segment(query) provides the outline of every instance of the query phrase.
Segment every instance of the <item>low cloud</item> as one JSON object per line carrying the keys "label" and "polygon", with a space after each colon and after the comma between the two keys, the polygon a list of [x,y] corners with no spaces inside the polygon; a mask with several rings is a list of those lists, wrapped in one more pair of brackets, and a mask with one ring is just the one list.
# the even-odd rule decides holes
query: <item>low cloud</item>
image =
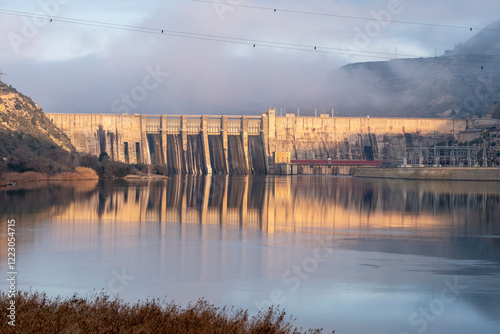
{"label": "low cloud", "polygon": [[[1,69],[9,75],[3,79],[33,98],[48,112],[77,112],[110,113],[112,102],[141,83],[147,66],[154,67],[158,66],[169,73],[169,77],[131,112],[137,113],[208,114],[226,114],[257,113],[270,107],[284,108],[288,110],[329,110],[350,99],[357,99],[361,96],[373,96],[366,103],[384,103],[370,85],[362,84],[363,92],[353,92],[352,86],[343,85],[336,70],[347,62],[346,54],[337,49],[344,45],[353,44],[357,29],[363,29],[368,21],[336,17],[269,11],[237,6],[224,7],[223,19],[213,5],[193,1],[171,2],[149,1],[139,4],[135,2],[122,2],[117,7],[95,1],[88,2],[84,5],[66,1],[60,10],[60,16],[110,22],[146,28],[159,28],[152,33],[73,24],[54,21],[46,25],[16,53],[5,33],[0,39]],[[464,35],[453,30],[435,29],[436,35],[420,33],[429,28],[392,23],[371,40],[365,51],[386,52],[381,56],[390,58],[396,46],[401,54],[427,52],[429,56],[437,46],[443,52],[464,39]],[[481,4],[463,1],[438,3],[427,1],[413,2],[400,0],[405,9],[397,16],[399,20],[447,23],[454,23],[456,17],[469,17],[466,23],[481,24],[486,18],[477,9]],[[388,1],[355,2],[339,1],[332,3],[321,1],[288,1],[279,5],[295,11],[333,13],[348,16],[370,17],[371,12],[387,9]],[[23,17],[1,14],[0,30],[22,34]],[[39,2],[33,1],[19,5],[11,4],[5,9],[32,12],[40,11]],[[200,34],[197,39],[168,35],[166,30]],[[232,43],[221,42],[201,34],[239,38]],[[432,8],[446,6],[448,15],[439,17]],[[270,6],[267,2],[259,1],[248,3],[241,1],[241,5]],[[384,59],[351,56],[352,61]],[[307,47],[307,51],[295,50],[304,48],[297,45],[320,46],[318,50]],[[270,45],[252,40],[277,42]],[[493,2],[484,0],[486,7]]]}

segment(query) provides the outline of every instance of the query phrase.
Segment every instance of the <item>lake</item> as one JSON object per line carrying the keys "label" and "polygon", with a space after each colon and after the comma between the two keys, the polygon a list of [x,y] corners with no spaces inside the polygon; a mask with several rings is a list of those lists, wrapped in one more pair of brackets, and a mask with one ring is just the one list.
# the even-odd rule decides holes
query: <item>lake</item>
{"label": "lake", "polygon": [[[246,309],[252,314],[271,305],[277,305],[296,318],[295,326],[320,327],[341,333],[497,333],[500,328],[500,183],[375,180],[328,176],[258,177],[244,176],[178,176],[161,181],[39,183],[0,189],[0,257],[0,271],[7,277],[7,219],[16,219],[17,289],[45,291],[50,296],[90,295],[99,290],[133,303],[150,297],[176,301],[182,305],[203,298],[218,306],[233,306]],[[2,279],[0,289],[8,291],[7,281]]]}

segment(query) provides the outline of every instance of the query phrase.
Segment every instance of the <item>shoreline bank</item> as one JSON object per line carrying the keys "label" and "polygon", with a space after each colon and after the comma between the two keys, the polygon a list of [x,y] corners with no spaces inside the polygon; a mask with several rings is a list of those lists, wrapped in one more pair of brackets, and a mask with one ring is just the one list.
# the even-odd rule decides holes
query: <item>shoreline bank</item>
{"label": "shoreline bank", "polygon": [[51,176],[37,172],[30,171],[22,173],[12,172],[6,173],[0,177],[0,187],[5,187],[34,182],[43,181],[75,181],[98,180],[98,176],[92,169],[84,167],[77,167],[74,172],[65,172]]}
{"label": "shoreline bank", "polygon": [[358,168],[353,175],[354,177],[365,178],[397,179],[408,180],[425,180],[468,181],[496,181],[500,182],[500,168],[496,167],[400,167],[398,168]]}

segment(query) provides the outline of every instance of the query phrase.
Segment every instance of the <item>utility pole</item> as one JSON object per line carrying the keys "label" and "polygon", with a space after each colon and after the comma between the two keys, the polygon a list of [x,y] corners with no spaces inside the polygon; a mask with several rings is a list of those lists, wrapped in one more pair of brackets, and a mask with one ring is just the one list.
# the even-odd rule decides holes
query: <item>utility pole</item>
{"label": "utility pole", "polygon": [[434,141],[434,165],[436,165],[437,167],[438,163],[437,150],[436,141]]}
{"label": "utility pole", "polygon": [[471,159],[471,155],[469,143],[468,141],[467,146],[467,155],[468,167],[471,167],[472,166]]}
{"label": "utility pole", "polygon": [[407,152],[406,141],[404,145],[404,150],[403,165],[405,167],[407,167],[407,163],[408,161],[407,156]]}
{"label": "utility pole", "polygon": [[455,146],[451,146],[450,153],[450,165],[453,167],[455,167]]}
{"label": "utility pole", "polygon": [[423,154],[422,145],[420,142],[419,157],[419,165],[423,165]]}
{"label": "utility pole", "polygon": [[487,154],[487,144],[486,137],[483,142],[483,167],[488,167]]}

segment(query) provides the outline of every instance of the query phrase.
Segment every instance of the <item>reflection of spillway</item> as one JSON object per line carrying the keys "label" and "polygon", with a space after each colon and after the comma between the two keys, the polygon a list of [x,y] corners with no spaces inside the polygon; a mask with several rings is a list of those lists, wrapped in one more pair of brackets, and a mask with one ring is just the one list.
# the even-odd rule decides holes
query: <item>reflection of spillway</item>
{"label": "reflection of spillway", "polygon": [[346,230],[375,232],[387,230],[414,231],[450,230],[456,233],[474,230],[478,233],[495,227],[477,224],[485,218],[489,221],[499,216],[499,192],[495,189],[472,189],[470,184],[457,191],[457,187],[445,188],[443,184],[433,187],[425,183],[377,183],[348,178],[319,177],[270,178],[242,176],[237,177],[180,176],[161,182],[138,183],[110,190],[100,189],[98,194],[85,201],[73,203],[68,210],[57,217],[64,219],[83,219],[89,221],[138,222],[159,222],[193,224],[216,224],[238,226],[270,232],[286,232]]}

